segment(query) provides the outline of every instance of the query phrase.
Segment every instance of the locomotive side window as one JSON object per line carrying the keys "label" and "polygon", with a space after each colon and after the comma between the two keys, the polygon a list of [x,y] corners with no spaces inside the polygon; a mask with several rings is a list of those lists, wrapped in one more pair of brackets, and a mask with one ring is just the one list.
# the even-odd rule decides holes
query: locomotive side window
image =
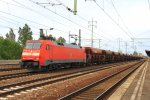
{"label": "locomotive side window", "polygon": [[49,50],[50,47],[48,46],[50,45],[46,45],[46,50]]}

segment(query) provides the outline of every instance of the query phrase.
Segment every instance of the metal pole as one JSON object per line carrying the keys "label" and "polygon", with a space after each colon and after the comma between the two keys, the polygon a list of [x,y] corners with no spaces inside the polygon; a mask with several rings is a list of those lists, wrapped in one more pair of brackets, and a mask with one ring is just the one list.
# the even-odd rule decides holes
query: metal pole
{"label": "metal pole", "polygon": [[126,55],[127,53],[127,47],[128,45],[126,41],[126,43]]}
{"label": "metal pole", "polygon": [[79,29],[79,46],[81,46],[81,29]]}
{"label": "metal pole", "polygon": [[88,21],[90,27],[91,26],[92,27],[91,32],[92,32],[91,37],[91,47],[93,47],[93,28],[97,26],[93,24],[95,23],[96,25],[97,21],[93,21],[93,19],[92,17],[92,21]]}
{"label": "metal pole", "polygon": [[46,31],[46,37],[47,35],[47,29]]}
{"label": "metal pole", "polygon": [[99,47],[100,49],[100,45],[101,39],[99,39]]}
{"label": "metal pole", "polygon": [[93,17],[92,20],[92,38],[91,36],[92,42],[92,48],[93,46]]}
{"label": "metal pole", "polygon": [[120,52],[120,37],[119,40],[119,48],[118,52]]}
{"label": "metal pole", "polygon": [[133,37],[133,50],[135,51],[134,39]]}
{"label": "metal pole", "polygon": [[69,44],[70,42],[70,30],[69,32]]}
{"label": "metal pole", "polygon": [[48,36],[47,35],[47,29],[46,32],[46,41]]}
{"label": "metal pole", "polygon": [[74,0],[74,15],[76,15],[77,11],[77,0]]}

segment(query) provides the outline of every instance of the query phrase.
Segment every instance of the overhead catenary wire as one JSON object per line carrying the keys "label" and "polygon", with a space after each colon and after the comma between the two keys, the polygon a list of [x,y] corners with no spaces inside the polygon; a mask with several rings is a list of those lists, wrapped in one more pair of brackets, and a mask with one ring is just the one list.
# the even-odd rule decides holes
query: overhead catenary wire
{"label": "overhead catenary wire", "polygon": [[[43,14],[35,10],[30,8],[31,7],[28,7],[21,3],[15,0],[13,0],[14,2],[20,5],[26,9],[27,9],[36,13],[48,19],[49,20],[50,20],[49,17],[44,16]],[[55,20],[51,20],[54,21],[59,24],[63,26],[68,26],[63,23],[59,22]],[[74,30],[75,30],[75,29],[74,28]]]}
{"label": "overhead catenary wire", "polygon": [[[0,11],[0,13],[6,14],[20,19],[23,20],[33,23],[39,25],[49,28],[51,28],[49,26],[41,24],[42,23],[38,23],[34,21],[32,21],[28,19],[23,18],[12,14],[10,14],[6,12]],[[64,31],[63,31],[54,27],[54,29],[60,31],[64,33],[69,33]]]}
{"label": "overhead catenary wire", "polygon": [[[21,3],[15,0],[13,0],[14,2],[20,5],[20,6],[6,2],[7,1],[3,1],[1,0],[1,1],[11,5],[23,8],[34,12],[48,19],[49,20],[50,20],[49,17],[44,16],[44,15],[37,11],[28,7]],[[68,26],[55,20],[52,20],[59,24],[63,26],[69,27]],[[63,31],[59,29],[55,29],[57,28],[54,29],[62,32],[67,33],[69,33],[64,31]],[[75,29],[71,27],[70,26],[71,29],[75,30],[77,29]]]}
{"label": "overhead catenary wire", "polygon": [[[18,5],[12,4],[5,1],[2,2],[4,2],[14,6],[20,7],[26,9],[27,9],[34,12],[39,14],[39,12],[35,11],[35,10],[30,8],[23,4],[15,0],[13,0],[14,2],[18,4]],[[67,25],[65,25],[61,23],[60,22],[61,25],[65,26]],[[69,32],[65,32],[61,30],[61,32],[67,33]],[[56,29],[56,28],[54,29],[60,31],[60,29]],[[44,18],[45,16],[44,17],[41,13],[40,16],[41,14]],[[18,6],[19,4],[21,6]],[[81,16],[80,15],[80,17],[81,17]],[[83,18],[82,17],[82,19],[83,19]],[[98,34],[97,33],[97,35],[98,35]],[[104,36],[104,38],[105,38],[105,37]]]}
{"label": "overhead catenary wire", "polygon": [[[2,25],[0,25],[0,27],[8,29],[18,30],[17,31],[20,29],[15,28]],[[34,34],[32,35],[40,35],[38,34],[32,33]],[[0,34],[0,35],[4,36],[1,34]]]}
{"label": "overhead catenary wire", "polygon": [[[12,16],[24,20],[31,22],[31,23],[37,24],[37,25],[41,25],[45,27],[50,27],[42,24],[35,22],[31,20],[29,20],[25,18],[21,18],[22,17],[16,16],[17,15],[9,14],[9,16]],[[22,6],[15,5],[15,4],[11,4],[11,5],[17,6],[17,7],[21,7],[25,9],[27,9],[29,10],[32,11],[33,9],[28,8],[28,7],[18,2],[16,2],[18,4]],[[61,30],[62,30],[58,29],[55,28],[55,30],[57,30],[65,33],[69,33]],[[8,15],[8,13],[1,11],[1,13],[3,13]],[[6,3],[8,2],[2,1]],[[16,1],[16,0],[13,0],[13,1]],[[96,34],[99,35],[99,34]],[[10,3],[9,3],[10,4]],[[38,12],[37,12],[38,13]],[[105,37],[104,38],[105,38]]]}
{"label": "overhead catenary wire", "polygon": [[58,2],[63,6],[69,11],[73,13],[75,12],[70,8],[64,4],[59,0],[55,0]]}
{"label": "overhead catenary wire", "polygon": [[2,25],[0,25],[0,27],[10,29],[11,28],[15,30],[19,30],[11,27],[10,27]]}
{"label": "overhead catenary wire", "polygon": [[32,0],[28,0],[46,9],[54,14],[58,15],[58,16],[63,18],[75,24],[76,25],[81,27],[87,30],[90,30],[85,27],[69,19],[55,12],[51,10],[46,7],[44,7],[44,6],[39,4],[39,2],[36,2]]}
{"label": "overhead catenary wire", "polygon": [[[82,27],[82,28],[87,30],[90,31],[91,31],[91,30],[73,21],[55,12],[42,5],[39,4],[39,2],[36,2],[32,0],[28,0],[31,1],[33,3],[38,5],[51,12],[51,13],[55,14],[60,17],[78,26]],[[95,34],[109,40],[111,40],[107,38],[95,32],[94,31]]]}
{"label": "overhead catenary wire", "polygon": [[29,20],[18,16],[11,14],[8,13],[3,11],[0,11],[0,13],[1,13],[11,16],[18,18],[22,20],[23,20],[36,24],[46,27],[48,27],[48,26],[38,23],[34,21]]}
{"label": "overhead catenary wire", "polygon": [[[47,17],[33,9],[32,9],[29,7],[28,7],[21,3],[15,0],[13,0],[14,2],[18,4],[18,5],[12,4],[5,1],[2,2],[4,2],[11,5],[23,8],[34,12],[42,16],[48,18],[46,19],[50,20],[49,17]],[[59,24],[63,26],[69,27],[68,26],[64,24],[54,20],[52,20]],[[57,28],[54,29],[62,32],[67,33],[69,33],[64,31],[63,31],[59,29],[55,29]],[[71,27],[69,28],[73,29],[77,31],[77,29]],[[21,6],[18,6],[19,4]]]}
{"label": "overhead catenary wire", "polygon": [[[14,28],[10,26],[4,26],[4,25],[0,25],[0,27],[2,27],[2,28],[7,28],[9,29],[12,28],[13,30],[19,30],[19,28],[17,29],[17,28]],[[8,21],[5,19],[2,20],[5,21],[17,26],[19,25],[16,25],[17,24],[9,21]],[[32,26],[32,28],[36,29],[36,30],[39,30],[39,28],[35,26],[32,25],[29,25]],[[59,29],[54,29],[58,31],[63,32],[62,30],[59,30]],[[35,33],[33,35],[39,35],[39,34]],[[21,23],[20,21],[19,23]],[[0,18],[1,19],[1,18]],[[24,24],[24,23],[23,23]],[[38,33],[39,33],[39,32]],[[65,33],[65,32],[64,32]]]}
{"label": "overhead catenary wire", "polygon": [[150,11],[150,1],[148,0],[149,9]]}
{"label": "overhead catenary wire", "polygon": [[1,16],[0,15],[0,20],[2,20],[2,21],[10,23],[16,26],[19,26],[17,25],[18,23],[19,22],[15,23],[13,22],[8,20],[8,17],[6,20],[5,17]]}
{"label": "overhead catenary wire", "polygon": [[110,18],[122,31],[129,37],[130,37],[131,40],[133,38],[127,33],[129,32],[125,32],[127,31],[121,27],[109,14],[99,5],[96,1],[94,1],[97,6]]}
{"label": "overhead catenary wire", "polygon": [[[28,7],[27,7],[24,5],[20,3],[15,0],[12,0],[19,4],[23,6],[27,9],[31,10],[37,13],[40,13],[36,11]],[[63,31],[59,29],[55,28],[55,30],[65,33],[69,33],[64,31]],[[56,21],[58,23],[64,26],[66,26],[66,25]],[[40,14],[41,15],[43,16],[44,15]],[[45,17],[46,16],[44,16],[44,17]]]}
{"label": "overhead catenary wire", "polygon": [[[71,8],[67,6],[59,0],[55,0],[65,7],[68,11],[73,12],[75,11],[71,10]],[[89,21],[78,14],[76,14],[79,18],[87,22]]]}
{"label": "overhead catenary wire", "polygon": [[[73,12],[75,11],[71,10],[71,8],[70,8],[63,3],[59,0],[56,0],[56,1],[65,7],[68,11]],[[76,14],[77,16],[78,17],[86,22],[90,22],[78,14]],[[92,37],[93,37],[93,36],[92,35]],[[93,39],[92,40],[93,42]],[[92,42],[92,44],[93,44],[93,43]]]}
{"label": "overhead catenary wire", "polygon": [[[19,26],[19,25],[16,25],[16,24],[21,23],[26,24],[22,22],[19,22],[6,17],[0,18],[2,21],[4,21],[4,22],[8,22],[16,26]],[[10,26],[4,26],[4,25],[0,25],[0,27],[2,27],[2,28],[8,28],[8,29],[19,30],[19,28],[17,29],[17,28],[14,28]],[[34,27],[36,30],[39,30],[39,28],[35,26],[31,25],[30,26]],[[35,34],[35,33],[33,35],[39,35],[39,34]],[[8,19],[12,21],[8,21]],[[5,20],[4,18],[6,18]],[[14,22],[16,22],[15,24]],[[10,22],[13,21],[13,22]],[[7,20],[6,20],[7,19]]]}
{"label": "overhead catenary wire", "polygon": [[78,17],[86,22],[87,22],[89,21],[78,14],[76,14]]}
{"label": "overhead catenary wire", "polygon": [[[26,24],[24,22],[20,22],[10,18],[6,17],[0,17],[0,19],[4,21],[12,24],[16,26],[20,27],[19,23],[22,24]],[[29,25],[32,26],[34,28],[39,30],[39,27],[33,25]],[[10,20],[12,21],[7,21]],[[17,24],[18,24],[18,25],[17,26]]]}
{"label": "overhead catenary wire", "polygon": [[114,2],[114,0],[111,0],[113,6],[117,14],[121,20],[123,24],[128,31],[131,36],[134,37],[132,33],[130,32],[128,27],[126,25],[123,19],[116,8]]}
{"label": "overhead catenary wire", "polygon": [[118,16],[119,16],[125,27],[128,31],[129,33],[132,37],[131,39],[133,40],[135,38],[131,32],[130,33],[129,29],[125,24],[122,17],[121,16],[117,10],[114,3],[114,0],[110,0],[112,1],[112,4]]}

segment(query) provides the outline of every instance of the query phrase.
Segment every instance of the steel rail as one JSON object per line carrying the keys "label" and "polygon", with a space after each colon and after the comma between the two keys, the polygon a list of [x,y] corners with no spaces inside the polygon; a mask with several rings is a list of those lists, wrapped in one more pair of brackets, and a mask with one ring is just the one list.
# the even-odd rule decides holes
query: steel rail
{"label": "steel rail", "polygon": [[[79,95],[84,92],[95,86],[104,81],[105,81],[110,78],[128,69],[129,68],[127,68],[122,70],[118,72],[117,72],[112,75],[110,75],[99,80],[93,83],[88,85],[73,92],[60,98],[59,100],[69,100],[74,97]],[[110,89],[115,88],[113,87],[116,86],[117,85],[114,85],[114,86],[110,87],[111,88],[109,89],[108,89],[101,94],[97,95],[99,96],[93,99],[95,100],[103,100],[103,98],[106,94],[107,93],[110,91]],[[125,77],[126,77],[130,74],[132,73],[129,73],[129,74],[125,76],[123,79],[120,79],[116,84],[118,84],[125,79]],[[138,65],[139,65],[139,66],[145,62],[143,61],[135,64]],[[130,68],[133,66],[128,67]],[[134,70],[136,70],[135,68]]]}
{"label": "steel rail", "polygon": [[109,93],[114,89],[126,79],[139,67],[145,62],[141,62],[143,63],[139,63],[138,65],[134,65],[137,67],[132,70],[125,76],[119,80],[117,81],[119,82],[117,82],[112,86],[105,91],[101,94],[96,97],[95,100],[100,100],[106,96],[107,96],[108,92]]}
{"label": "steel rail", "polygon": [[[8,95],[11,94],[25,90],[41,86],[45,85],[50,84],[61,81],[72,78],[77,77],[83,75],[84,75],[98,71],[103,70],[110,68],[113,68],[111,67],[99,67],[101,68],[90,70],[86,70],[78,71],[78,73],[76,72],[74,72],[63,74],[52,76],[47,77],[38,79],[30,80],[31,81],[20,82],[12,84],[9,84],[4,86],[0,86],[0,90],[3,91],[4,89],[8,89],[6,90],[10,89],[10,91],[5,91],[0,93],[0,97],[3,97]],[[14,89],[15,90],[9,88],[17,87],[18,86],[22,88]],[[31,84],[33,85],[30,85]]]}
{"label": "steel rail", "polygon": [[19,63],[8,63],[10,64],[6,63],[2,63],[4,64],[0,64],[0,66],[7,65],[19,65]]}
{"label": "steel rail", "polygon": [[0,71],[9,71],[16,70],[20,70],[24,68],[0,68]]}
{"label": "steel rail", "polygon": [[[29,71],[29,72],[15,73],[15,74],[0,75],[0,80],[4,80],[4,79],[11,79],[11,78],[23,77],[24,76],[34,75],[38,73],[32,73],[32,71]],[[116,66],[119,65],[119,63],[114,63],[114,64],[107,64],[102,67],[109,66],[113,67],[113,66]],[[50,71],[50,70],[49,70]],[[39,74],[39,73],[38,74]]]}
{"label": "steel rail", "polygon": [[2,65],[0,62],[0,71],[6,71],[17,70],[24,69],[20,67],[19,64],[15,64],[11,63],[13,64],[2,63]]}
{"label": "steel rail", "polygon": [[20,77],[32,75],[34,75],[38,73],[27,72],[23,72],[21,73],[12,74],[6,75],[0,75],[0,80],[3,80],[6,79],[4,80],[8,79]]}

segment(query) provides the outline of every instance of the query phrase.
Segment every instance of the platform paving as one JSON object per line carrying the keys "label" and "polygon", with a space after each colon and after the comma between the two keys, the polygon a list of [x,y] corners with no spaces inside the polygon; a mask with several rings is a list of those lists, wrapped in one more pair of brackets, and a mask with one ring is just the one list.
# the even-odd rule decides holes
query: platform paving
{"label": "platform paving", "polygon": [[109,100],[150,100],[150,59],[149,59],[135,71],[121,86],[107,99]]}

